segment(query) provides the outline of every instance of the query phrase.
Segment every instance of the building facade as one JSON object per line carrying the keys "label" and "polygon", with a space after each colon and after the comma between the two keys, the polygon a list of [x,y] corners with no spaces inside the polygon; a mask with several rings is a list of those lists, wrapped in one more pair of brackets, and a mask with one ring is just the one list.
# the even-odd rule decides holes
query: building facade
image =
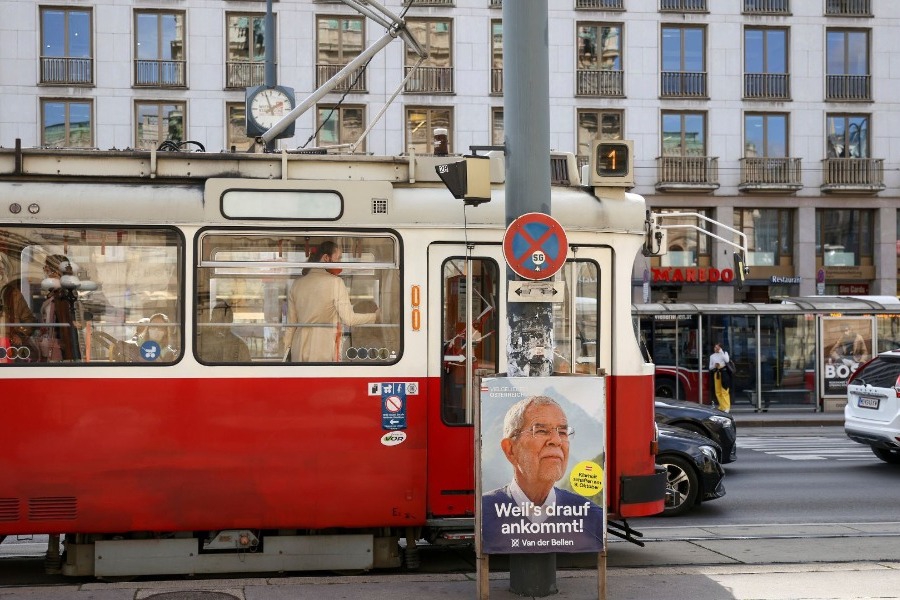
{"label": "building facade", "polygon": [[[886,0],[555,0],[549,2],[551,148],[573,152],[586,163],[592,138],[634,139],[636,190],[657,213],[689,213],[666,218],[667,232],[667,253],[659,258],[639,258],[634,269],[634,301],[718,302],[767,301],[784,295],[847,294],[897,295],[900,170],[900,108],[894,99],[900,91],[900,46],[891,41],[900,23],[900,3]],[[155,148],[170,140],[189,150],[247,151],[253,146],[245,131],[245,89],[265,82],[266,44],[274,43],[277,79],[301,100],[385,34],[384,28],[335,0],[276,0],[274,36],[266,35],[265,2],[258,0],[0,0],[5,19],[0,25],[0,144],[50,147]],[[433,151],[433,129],[447,128],[450,152],[467,153],[470,146],[503,143],[503,33],[502,0],[394,0],[385,6],[403,17],[428,56],[417,68],[418,55],[396,39],[298,119],[294,137],[277,142],[288,151],[333,145],[345,151],[395,154]],[[709,218],[747,235],[750,271],[742,291],[733,285],[732,247],[696,230],[709,227]],[[721,228],[711,232],[733,241],[737,234]]]}

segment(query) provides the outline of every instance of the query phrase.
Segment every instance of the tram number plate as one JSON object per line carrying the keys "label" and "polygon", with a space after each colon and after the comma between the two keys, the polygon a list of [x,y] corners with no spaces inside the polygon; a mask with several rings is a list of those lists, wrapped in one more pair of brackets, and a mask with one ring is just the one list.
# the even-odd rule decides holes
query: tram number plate
{"label": "tram number plate", "polygon": [[879,398],[871,397],[860,397],[858,400],[858,407],[863,408],[873,409],[878,410],[880,401]]}

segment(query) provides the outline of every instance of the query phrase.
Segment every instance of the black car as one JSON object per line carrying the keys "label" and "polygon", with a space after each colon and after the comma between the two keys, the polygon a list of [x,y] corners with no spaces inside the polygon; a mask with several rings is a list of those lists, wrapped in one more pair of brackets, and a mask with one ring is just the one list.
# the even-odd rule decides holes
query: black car
{"label": "black car", "polygon": [[655,419],[657,424],[676,426],[700,434],[713,440],[722,449],[718,459],[720,463],[724,464],[736,461],[736,426],[733,417],[728,413],[709,406],[699,405],[693,402],[658,398],[655,402]]}
{"label": "black car", "polygon": [[723,481],[725,471],[717,459],[722,451],[715,442],[699,434],[672,426],[659,426],[659,446],[656,463],[666,469],[667,473],[666,495],[663,516],[677,516],[683,514],[701,502],[722,497],[725,493]]}

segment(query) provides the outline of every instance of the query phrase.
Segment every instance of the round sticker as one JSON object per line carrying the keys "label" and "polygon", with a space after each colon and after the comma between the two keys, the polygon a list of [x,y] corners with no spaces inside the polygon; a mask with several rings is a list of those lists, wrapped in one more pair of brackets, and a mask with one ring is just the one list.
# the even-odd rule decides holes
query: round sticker
{"label": "round sticker", "polygon": [[140,348],[140,353],[142,358],[147,361],[153,361],[159,358],[161,354],[161,346],[155,341],[150,340],[143,343]]}
{"label": "round sticker", "polygon": [[383,435],[381,439],[381,444],[387,446],[394,446],[398,445],[402,443],[406,440],[407,436],[406,432],[400,431],[393,431]]}
{"label": "round sticker", "polygon": [[590,497],[595,495],[600,492],[603,486],[603,470],[600,465],[592,461],[582,461],[575,465],[570,474],[570,481],[573,491],[583,496]]}

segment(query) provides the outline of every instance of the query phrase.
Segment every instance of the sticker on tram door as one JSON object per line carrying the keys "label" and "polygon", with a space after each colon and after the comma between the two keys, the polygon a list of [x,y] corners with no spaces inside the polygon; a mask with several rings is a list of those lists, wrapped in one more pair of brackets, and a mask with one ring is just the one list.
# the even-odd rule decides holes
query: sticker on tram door
{"label": "sticker on tram door", "polygon": [[399,430],[406,429],[407,425],[406,405],[407,383],[381,383],[381,392],[382,426],[384,430]]}
{"label": "sticker on tram door", "polygon": [[383,435],[381,439],[381,444],[388,447],[392,446],[396,446],[404,442],[407,438],[406,432],[402,431],[392,431]]}

